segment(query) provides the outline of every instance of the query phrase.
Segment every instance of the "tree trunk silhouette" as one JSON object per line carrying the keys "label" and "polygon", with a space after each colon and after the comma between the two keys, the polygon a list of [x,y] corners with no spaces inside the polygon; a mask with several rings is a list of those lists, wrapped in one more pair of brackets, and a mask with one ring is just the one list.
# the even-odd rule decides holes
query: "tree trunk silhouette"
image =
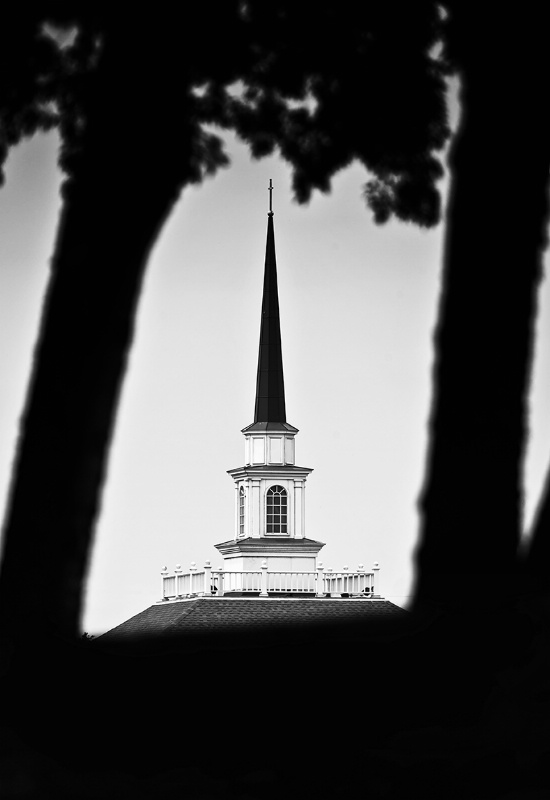
{"label": "tree trunk silhouette", "polygon": [[462,115],[459,130],[450,152],[451,187],[447,211],[442,294],[435,340],[434,390],[427,469],[421,500],[421,536],[416,555],[417,570],[414,605],[426,603],[454,607],[477,603],[479,596],[507,598],[517,589],[517,551],[520,534],[522,498],[522,462],[526,440],[526,407],[532,358],[537,289],[542,271],[542,255],[546,243],[548,174],[550,165],[550,131],[543,99],[547,88],[538,20],[526,14],[519,19],[503,20],[458,6],[452,19],[462,78]]}
{"label": "tree trunk silhouette", "polygon": [[148,64],[140,59],[139,42],[110,58],[107,50],[97,82],[96,114],[90,111],[89,133],[63,208],[20,435],[5,525],[0,587],[0,601],[2,628],[15,638],[28,635],[29,627],[78,636],[84,580],[96,521],[100,510],[101,492],[119,396],[133,334],[135,317],[144,269],[152,246],[185,181],[185,167],[173,162],[176,153],[182,165],[192,164],[184,93],[175,105],[161,84],[153,87]]}
{"label": "tree trunk silhouette", "polygon": [[533,521],[524,558],[524,568],[527,574],[532,577],[536,589],[547,591],[550,587],[550,574],[549,570],[550,558],[550,470],[548,470],[539,502]]}

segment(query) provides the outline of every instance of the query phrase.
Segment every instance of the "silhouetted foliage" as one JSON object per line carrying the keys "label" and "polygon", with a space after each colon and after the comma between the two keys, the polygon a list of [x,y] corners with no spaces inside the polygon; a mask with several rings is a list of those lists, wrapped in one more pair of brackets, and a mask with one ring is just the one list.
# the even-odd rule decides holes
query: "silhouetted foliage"
{"label": "silhouetted foliage", "polygon": [[378,222],[385,222],[391,215],[429,227],[440,219],[440,198],[435,185],[443,171],[435,153],[442,148],[449,134],[445,101],[445,63],[432,54],[441,33],[438,7],[429,3],[296,3],[277,3],[247,4],[247,19],[258,33],[258,59],[246,83],[241,100],[234,109],[238,133],[251,143],[252,153],[259,157],[277,149],[292,166],[294,194],[300,202],[308,201],[313,190],[329,191],[332,175],[357,160],[374,176],[365,186],[365,197]]}
{"label": "silhouetted foliage", "polygon": [[7,83],[0,93],[0,123],[12,131],[9,144],[41,127],[57,124],[61,137],[60,163],[66,175],[63,187],[64,204],[8,506],[0,591],[8,623],[33,612],[23,600],[12,607],[21,563],[43,595],[43,613],[67,631],[77,632],[81,590],[107,462],[107,454],[133,329],[142,278],[151,248],[182,189],[229,164],[221,140],[211,127],[236,130],[258,158],[277,148],[292,167],[295,197],[305,203],[314,189],[328,191],[333,174],[356,159],[374,176],[364,192],[378,222],[393,215],[430,226],[440,217],[436,182],[442,171],[437,155],[448,135],[444,91],[444,65],[433,52],[439,36],[439,12],[432,2],[371,4],[342,3],[226,2],[191,4],[182,18],[168,5],[131,13],[103,3],[53,4],[8,12],[17,34],[12,45],[28,74],[12,98]]}
{"label": "silhouetted foliage", "polygon": [[[193,167],[185,178],[194,183],[226,163],[220,138],[200,128],[203,123],[232,127],[249,143],[254,157],[267,156],[277,148],[294,169],[294,191],[299,202],[306,202],[315,188],[328,192],[333,174],[358,159],[375,177],[366,184],[365,195],[379,222],[392,216],[430,226],[439,220],[440,200],[435,184],[443,172],[435,153],[443,147],[449,134],[445,102],[445,63],[434,53],[442,32],[438,6],[424,0],[413,5],[397,0],[383,4],[348,2],[277,2],[210,2],[188,10],[181,21],[166,8],[153,14],[129,14],[102,4],[44,4],[33,12],[9,12],[10,46],[3,53],[10,79],[0,88],[2,125],[8,146],[33,133],[57,125],[62,135],[61,167],[70,176],[77,175],[79,158],[85,153],[88,124],[101,107],[99,72],[111,42],[115,49],[111,57],[122,61],[129,40],[147,65],[150,85],[171,87],[173,105],[181,104],[195,128]],[[240,81],[241,92],[230,91]]]}

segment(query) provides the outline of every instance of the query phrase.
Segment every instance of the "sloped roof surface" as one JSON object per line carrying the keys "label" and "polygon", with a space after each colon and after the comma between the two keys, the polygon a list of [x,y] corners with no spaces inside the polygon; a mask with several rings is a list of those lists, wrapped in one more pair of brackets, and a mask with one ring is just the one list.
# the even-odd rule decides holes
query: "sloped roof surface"
{"label": "sloped roof surface", "polygon": [[244,552],[249,553],[253,551],[268,552],[276,552],[284,549],[289,552],[296,551],[314,553],[314,554],[324,547],[324,543],[314,540],[306,538],[291,538],[287,536],[283,537],[262,537],[260,538],[248,537],[241,539],[233,539],[214,545],[215,548],[219,550],[224,554],[232,552]]}
{"label": "sloped roof surface", "polygon": [[298,429],[286,422],[255,422],[242,429],[241,433],[258,432],[275,432],[298,433]]}
{"label": "sloped roof surface", "polygon": [[408,618],[408,612],[386,600],[318,598],[280,598],[206,597],[179,601],[157,603],[101,636],[101,642],[120,642],[137,637],[156,637],[160,635],[224,633],[239,632],[253,629],[265,631],[300,626],[332,625],[342,622],[360,622],[364,620],[379,618]]}
{"label": "sloped roof surface", "polygon": [[284,478],[290,473],[297,475],[304,472],[309,473],[313,472],[312,468],[297,465],[261,464],[255,464],[253,465],[247,465],[227,470],[228,474],[232,475],[236,473],[242,472],[248,475],[253,475],[257,473],[281,473]]}

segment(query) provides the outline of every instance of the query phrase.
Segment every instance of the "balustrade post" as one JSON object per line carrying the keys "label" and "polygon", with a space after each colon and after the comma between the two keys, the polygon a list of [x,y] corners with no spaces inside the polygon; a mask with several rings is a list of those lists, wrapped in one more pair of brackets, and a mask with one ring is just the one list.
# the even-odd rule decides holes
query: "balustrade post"
{"label": "balustrade post", "polygon": [[174,571],[175,572],[174,585],[174,591],[175,597],[181,596],[182,592],[177,590],[182,588],[179,585],[179,579],[183,571],[180,564],[177,564]]}
{"label": "balustrade post", "polygon": [[260,597],[268,597],[268,581],[267,570],[268,568],[266,560],[263,560],[261,566],[261,588]]}
{"label": "balustrade post", "polygon": [[322,562],[319,562],[317,566],[317,578],[316,597],[324,597],[326,593],[325,591],[323,570],[324,568]]}
{"label": "balustrade post", "polygon": [[380,589],[379,582],[379,572],[380,568],[379,566],[379,562],[374,562],[373,569],[373,592],[372,596],[376,598],[380,597],[379,590]]}
{"label": "balustrade post", "polygon": [[218,586],[217,593],[218,597],[222,597],[224,595],[223,576],[223,569],[224,568],[220,567],[217,569],[218,579]]}
{"label": "balustrade post", "polygon": [[165,578],[167,578],[169,573],[168,574],[167,566],[164,566],[161,571],[161,600],[163,601],[167,599],[165,595]]}
{"label": "balustrade post", "polygon": [[207,559],[204,566],[204,581],[203,596],[212,596],[211,585],[211,574],[212,570],[211,566],[211,562]]}
{"label": "balustrade post", "polygon": [[192,562],[189,569],[189,593],[191,596],[195,594],[196,596],[196,592],[193,591],[193,579],[194,575],[197,571],[196,562]]}

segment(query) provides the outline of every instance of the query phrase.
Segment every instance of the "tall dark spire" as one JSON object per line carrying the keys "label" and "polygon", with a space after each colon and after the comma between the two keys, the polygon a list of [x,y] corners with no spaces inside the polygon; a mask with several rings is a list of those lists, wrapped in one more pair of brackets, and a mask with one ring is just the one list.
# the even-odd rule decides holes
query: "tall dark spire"
{"label": "tall dark spire", "polygon": [[272,202],[272,180],[268,189],[270,193],[264,280],[258,366],[254,423],[263,422],[273,422],[286,423],[286,416],[282,357],[275,247]]}

